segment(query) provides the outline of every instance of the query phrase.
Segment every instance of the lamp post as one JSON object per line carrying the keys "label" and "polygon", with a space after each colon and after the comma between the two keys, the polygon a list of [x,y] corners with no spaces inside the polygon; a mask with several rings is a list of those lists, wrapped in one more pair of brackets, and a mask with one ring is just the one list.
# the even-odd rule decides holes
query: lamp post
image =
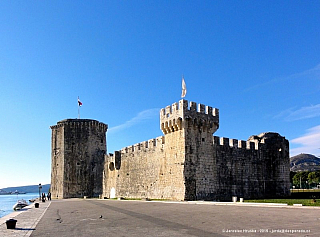
{"label": "lamp post", "polygon": [[39,200],[41,200],[41,190],[42,188],[41,183],[39,183]]}

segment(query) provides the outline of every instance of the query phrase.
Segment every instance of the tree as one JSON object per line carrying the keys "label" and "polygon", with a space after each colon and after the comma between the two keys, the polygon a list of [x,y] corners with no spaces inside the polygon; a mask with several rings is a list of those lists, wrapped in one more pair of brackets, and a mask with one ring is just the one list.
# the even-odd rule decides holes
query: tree
{"label": "tree", "polygon": [[308,181],[311,186],[312,187],[317,186],[315,185],[319,184],[320,180],[320,172],[318,171],[313,171],[315,172],[310,172],[308,175]]}
{"label": "tree", "polygon": [[294,185],[299,187],[300,188],[307,188],[308,174],[310,173],[307,171],[301,171],[303,172],[298,172],[294,175],[293,179],[293,183]]}
{"label": "tree", "polygon": [[298,172],[290,171],[290,183],[293,184],[293,178],[296,174]]}

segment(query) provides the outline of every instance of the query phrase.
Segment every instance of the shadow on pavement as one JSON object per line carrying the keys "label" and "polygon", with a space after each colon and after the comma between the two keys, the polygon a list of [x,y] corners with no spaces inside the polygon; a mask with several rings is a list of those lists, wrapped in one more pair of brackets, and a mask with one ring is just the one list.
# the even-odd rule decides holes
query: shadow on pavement
{"label": "shadow on pavement", "polygon": [[34,228],[15,228],[15,230],[21,230],[28,231],[32,230],[32,231],[36,229]]}

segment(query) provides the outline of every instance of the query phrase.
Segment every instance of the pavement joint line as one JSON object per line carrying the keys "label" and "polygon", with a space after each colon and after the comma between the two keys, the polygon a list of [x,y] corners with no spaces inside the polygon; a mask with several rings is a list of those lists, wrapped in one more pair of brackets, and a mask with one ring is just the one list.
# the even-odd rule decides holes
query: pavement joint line
{"label": "pavement joint line", "polygon": [[49,203],[46,208],[45,208],[40,216],[41,217],[39,217],[35,220],[33,224],[27,232],[25,236],[30,236],[33,231],[33,228],[34,230],[36,226],[42,218],[45,213],[51,204],[51,202],[49,202]]}

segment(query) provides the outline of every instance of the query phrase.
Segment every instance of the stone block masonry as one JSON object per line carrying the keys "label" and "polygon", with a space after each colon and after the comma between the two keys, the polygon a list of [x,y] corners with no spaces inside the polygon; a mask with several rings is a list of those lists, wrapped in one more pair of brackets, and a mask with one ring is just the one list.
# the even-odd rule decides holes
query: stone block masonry
{"label": "stone block masonry", "polygon": [[240,141],[233,139],[213,137],[213,133],[219,128],[219,110],[211,107],[184,100],[180,101],[160,110],[160,127],[164,136],[121,149],[114,154],[107,155],[104,173],[104,197],[148,198],[155,199],[188,200],[231,200],[232,196],[247,198],[279,197],[288,196],[290,192],[289,166],[289,143],[285,138],[276,133],[263,133],[257,136],[252,136],[246,141]]}
{"label": "stone block masonry", "polygon": [[97,197],[102,194],[103,180],[103,173],[106,150],[106,137],[107,125],[94,120],[86,119],[68,119],[58,122],[56,126],[51,126],[52,132],[52,144],[51,157],[52,161],[51,170],[51,188],[52,198],[67,198],[88,196],[89,197]]}
{"label": "stone block masonry", "polygon": [[[213,135],[219,127],[219,110],[202,104],[181,100],[160,110],[160,129],[165,135],[124,148],[111,154],[106,155],[105,144],[107,125],[96,121],[64,120],[52,127],[52,192],[62,198],[85,196],[95,196],[101,193],[103,197],[111,198],[118,197],[181,200],[226,200],[231,201],[232,196],[247,198],[265,198],[289,196],[290,184],[289,142],[277,133],[264,133],[250,137],[247,142],[234,139],[214,137]],[[100,158],[103,153],[104,158]]]}

